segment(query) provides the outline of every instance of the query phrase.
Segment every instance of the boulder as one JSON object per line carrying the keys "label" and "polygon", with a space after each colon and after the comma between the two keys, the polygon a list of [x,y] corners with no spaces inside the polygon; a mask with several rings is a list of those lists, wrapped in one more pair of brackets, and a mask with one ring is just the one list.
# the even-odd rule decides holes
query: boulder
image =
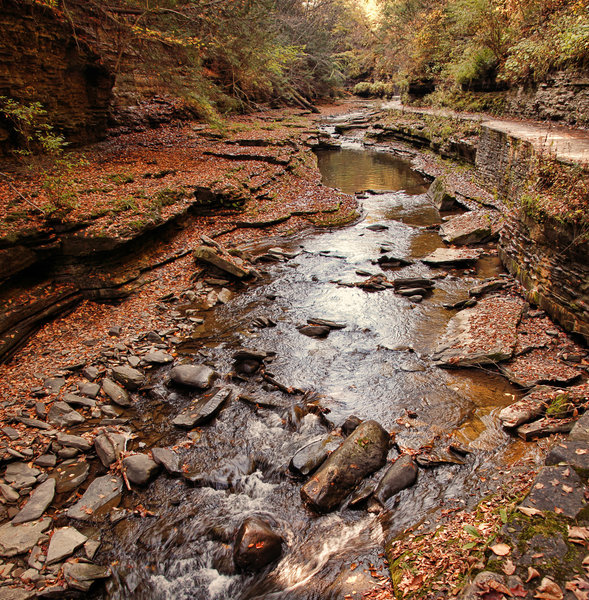
{"label": "boulder", "polygon": [[370,420],[362,423],[355,430],[325,462],[307,483],[301,488],[301,496],[303,501],[318,512],[327,512],[336,508],[355,487],[367,476],[379,469],[385,464],[390,442],[388,433],[375,421]]}
{"label": "boulder", "polygon": [[87,520],[91,518],[108,504],[115,502],[121,494],[123,485],[122,478],[110,475],[107,475],[97,478],[93,481],[78,502],[71,507],[66,511],[66,515],[71,518],[81,520]]}
{"label": "boulder", "polygon": [[85,419],[82,415],[73,409],[67,404],[64,402],[55,402],[51,407],[48,414],[47,419],[52,424],[63,427],[71,427],[71,426],[83,423]]}
{"label": "boulder", "polygon": [[249,517],[243,522],[236,535],[234,546],[234,561],[237,567],[246,571],[259,571],[280,557],[282,550],[282,540],[281,536],[274,532],[269,524],[265,521],[257,517]]}
{"label": "boulder", "polygon": [[102,388],[105,394],[116,404],[122,407],[128,407],[132,405],[132,403],[127,392],[109,378],[104,378],[102,381]]}
{"label": "boulder", "polygon": [[476,306],[461,311],[452,318],[437,345],[432,358],[439,366],[472,366],[497,363],[509,359],[513,354],[517,339],[517,328],[524,306],[523,300],[515,297],[488,297],[479,301]]}
{"label": "boulder", "polygon": [[307,476],[316,470],[326,459],[342,442],[342,438],[338,436],[330,435],[322,439],[310,443],[298,450],[292,458],[289,465],[289,469],[298,475]]}
{"label": "boulder", "polygon": [[207,366],[202,364],[192,365],[185,364],[173,367],[170,372],[170,377],[173,382],[180,385],[201,389],[206,389],[210,387],[217,374],[214,370]]}
{"label": "boulder", "polygon": [[123,464],[128,480],[132,483],[138,485],[145,485],[159,470],[159,465],[153,460],[146,455],[142,454],[137,454],[127,457],[123,460]]}
{"label": "boulder", "polygon": [[237,278],[241,279],[249,275],[249,271],[240,266],[231,256],[218,249],[202,245],[193,250],[193,255],[195,260],[207,263]]}
{"label": "boulder", "polygon": [[485,242],[491,239],[497,232],[497,228],[495,224],[497,220],[496,213],[490,211],[480,210],[475,210],[453,217],[440,226],[440,234],[446,243],[460,245],[478,244]]}
{"label": "boulder", "polygon": [[132,390],[138,389],[145,381],[145,377],[143,373],[129,366],[124,365],[115,367],[112,370],[113,378],[127,389]]}
{"label": "boulder", "polygon": [[213,418],[221,409],[223,404],[231,397],[232,391],[230,388],[219,388],[217,387],[206,393],[201,397],[192,401],[188,408],[181,412],[172,422],[175,426],[189,429],[199,425]]}
{"label": "boulder", "polygon": [[29,499],[17,515],[13,518],[12,523],[17,524],[36,520],[41,517],[54,498],[56,485],[54,479],[48,479],[37,487],[32,493]]}
{"label": "boulder", "polygon": [[59,562],[72,554],[78,548],[85,543],[88,538],[73,527],[64,527],[55,530],[50,542],[47,553],[46,565],[50,565]]}
{"label": "boulder", "polygon": [[418,468],[411,455],[403,455],[396,460],[386,471],[375,490],[374,497],[384,506],[387,500],[402,490],[413,485],[417,478],[418,472]]}
{"label": "boulder", "polygon": [[439,211],[447,211],[456,207],[456,198],[447,188],[443,179],[438,177],[432,183],[427,191],[427,195]]}

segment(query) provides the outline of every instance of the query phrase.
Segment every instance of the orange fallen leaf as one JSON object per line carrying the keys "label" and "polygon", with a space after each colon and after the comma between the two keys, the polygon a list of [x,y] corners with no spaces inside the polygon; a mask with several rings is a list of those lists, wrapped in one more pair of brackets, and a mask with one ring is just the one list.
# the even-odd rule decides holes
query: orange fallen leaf
{"label": "orange fallen leaf", "polygon": [[506,556],[511,552],[511,548],[506,544],[502,543],[498,543],[490,547],[491,551],[498,556]]}

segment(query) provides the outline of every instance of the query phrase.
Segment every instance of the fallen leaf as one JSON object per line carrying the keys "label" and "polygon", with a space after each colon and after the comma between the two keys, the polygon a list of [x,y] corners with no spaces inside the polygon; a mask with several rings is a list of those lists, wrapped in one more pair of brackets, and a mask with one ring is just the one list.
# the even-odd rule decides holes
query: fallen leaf
{"label": "fallen leaf", "polygon": [[528,593],[525,589],[520,583],[516,586],[509,589],[514,597],[519,597],[523,598],[527,597]]}
{"label": "fallen leaf", "polygon": [[490,579],[490,580],[486,582],[487,586],[491,589],[495,591],[499,592],[508,596],[512,596],[512,595],[509,589],[503,584],[497,581]]}
{"label": "fallen leaf", "polygon": [[529,568],[528,566],[528,575],[526,581],[525,579],[525,583],[529,583],[532,579],[539,577],[540,577],[540,573],[534,568],[530,566]]}
{"label": "fallen leaf", "polygon": [[576,543],[582,544],[589,539],[589,528],[585,527],[573,526],[568,526],[568,537],[571,542]]}
{"label": "fallen leaf", "polygon": [[513,575],[516,569],[515,565],[511,559],[507,559],[504,564],[502,568],[503,572],[508,576]]}
{"label": "fallen leaf", "polygon": [[562,485],[562,487],[563,491],[567,493],[571,493],[573,492],[573,488],[570,486],[566,485]]}
{"label": "fallen leaf", "polygon": [[539,587],[538,587],[534,596],[535,598],[543,600],[563,600],[564,595],[560,587],[553,581],[546,577],[543,578]]}
{"label": "fallen leaf", "polygon": [[511,551],[511,549],[507,544],[499,543],[490,547],[491,551],[498,556],[507,556]]}
{"label": "fallen leaf", "polygon": [[530,507],[520,506],[519,505],[518,510],[527,516],[544,516],[543,512],[540,510],[536,508]]}

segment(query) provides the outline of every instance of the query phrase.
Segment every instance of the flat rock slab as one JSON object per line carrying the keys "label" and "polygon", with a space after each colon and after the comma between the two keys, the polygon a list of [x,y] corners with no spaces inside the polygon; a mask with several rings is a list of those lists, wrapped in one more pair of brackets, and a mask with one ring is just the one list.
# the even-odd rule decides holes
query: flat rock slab
{"label": "flat rock slab", "polygon": [[94,480],[77,503],[68,509],[66,513],[68,517],[80,520],[88,520],[102,509],[106,505],[112,502],[116,502],[117,498],[121,495],[123,483],[122,478],[109,475],[105,475]]}
{"label": "flat rock slab", "polygon": [[147,353],[143,358],[144,361],[149,364],[165,364],[173,362],[173,356],[163,351],[155,351]]}
{"label": "flat rock slab", "polygon": [[578,474],[583,477],[589,476],[589,447],[585,441],[573,441],[565,440],[554,445],[546,457],[544,464],[549,465],[565,464],[573,467]]}
{"label": "flat rock slab", "polygon": [[327,512],[336,508],[345,498],[364,478],[384,466],[389,447],[389,435],[377,422],[369,420],[362,423],[354,431],[324,463],[308,482],[301,488],[301,496],[304,502],[314,509],[320,512]]}
{"label": "flat rock slab", "polygon": [[36,596],[36,592],[17,587],[8,587],[4,586],[0,588],[0,600],[30,600]]}
{"label": "flat rock slab", "polygon": [[195,259],[214,266],[219,269],[233,276],[241,279],[247,276],[249,272],[237,263],[233,258],[228,255],[221,255],[221,250],[215,249],[208,246],[200,246],[194,249],[193,254]]}
{"label": "flat rock slab", "polygon": [[43,534],[51,525],[53,519],[45,518],[43,520],[15,525],[8,523],[0,527],[0,556],[7,557],[11,557],[28,551],[35,546]]}
{"label": "flat rock slab", "polygon": [[91,444],[84,438],[80,436],[71,435],[63,433],[59,433],[57,436],[57,442],[66,447],[75,448],[82,451],[82,452],[86,452],[90,450]]}
{"label": "flat rock slab", "polygon": [[528,495],[521,504],[522,507],[528,507],[537,509],[543,512],[557,513],[569,518],[576,518],[580,511],[586,507],[585,496],[585,486],[577,474],[570,466],[547,466],[542,469],[537,476]]}
{"label": "flat rock slab", "polygon": [[92,407],[96,406],[96,400],[82,396],[72,393],[66,393],[63,398],[66,403],[71,406]]}
{"label": "flat rock slab", "polygon": [[553,434],[562,433],[568,433],[572,428],[574,424],[574,418],[562,419],[544,418],[522,425],[517,428],[517,432],[520,437],[526,441],[528,441]]}
{"label": "flat rock slab", "polygon": [[537,349],[522,355],[516,357],[508,363],[501,366],[502,373],[511,381],[523,387],[530,387],[541,384],[546,384],[567,385],[573,382],[581,376],[581,371],[557,360],[549,355],[542,349]]}
{"label": "flat rock slab", "polygon": [[102,388],[105,394],[110,398],[112,402],[122,407],[128,407],[132,405],[131,399],[129,397],[128,393],[121,387],[109,378],[104,378],[102,381]]}
{"label": "flat rock slab", "polygon": [[54,479],[49,479],[38,486],[32,493],[29,499],[21,510],[12,520],[13,524],[23,523],[39,519],[53,500],[56,486]]}
{"label": "flat rock slab", "polygon": [[158,464],[164,467],[167,472],[172,475],[176,475],[181,473],[180,460],[179,456],[172,450],[165,448],[153,447],[151,453],[152,451],[153,460]]}
{"label": "flat rock slab", "polygon": [[207,389],[212,385],[213,381],[217,375],[213,369],[205,365],[198,364],[196,365],[179,365],[172,368],[170,372],[171,381],[177,384],[198,389]]}
{"label": "flat rock slab", "polygon": [[75,562],[67,562],[63,568],[63,574],[67,584],[70,588],[82,591],[88,591],[94,582],[97,580],[106,578],[110,576],[110,568],[89,563]]}
{"label": "flat rock slab", "polygon": [[82,415],[73,409],[67,404],[64,402],[55,402],[51,407],[48,414],[47,419],[52,424],[63,427],[71,427],[71,426],[83,423],[85,419]]}
{"label": "flat rock slab", "polygon": [[189,429],[199,425],[213,418],[221,409],[223,404],[231,397],[232,391],[230,388],[214,388],[209,392],[205,393],[202,397],[192,401],[188,408],[181,412],[171,423],[175,426]]}
{"label": "flat rock slab", "polygon": [[35,485],[37,476],[41,474],[40,470],[36,468],[28,466],[26,463],[16,462],[8,465],[5,472],[4,479],[18,489]]}
{"label": "flat rock slab", "polygon": [[424,263],[434,266],[464,266],[469,265],[477,261],[480,257],[482,251],[475,249],[469,249],[463,248],[459,249],[451,248],[437,248],[436,250],[427,256],[421,259]]}
{"label": "flat rock slab", "polygon": [[579,419],[572,428],[568,437],[569,441],[581,441],[589,444],[589,412],[585,412]]}
{"label": "flat rock slab", "polygon": [[50,477],[55,479],[56,483],[56,490],[58,494],[72,491],[81,485],[88,477],[90,466],[86,461],[77,461],[67,461],[59,465],[51,475]]}
{"label": "flat rock slab", "polygon": [[138,389],[145,381],[145,377],[142,372],[129,366],[123,365],[124,366],[113,367],[112,372],[114,379],[127,389],[132,390]]}
{"label": "flat rock slab", "polygon": [[476,306],[461,311],[452,318],[438,343],[432,358],[439,366],[471,366],[491,364],[510,359],[513,354],[517,339],[516,329],[524,307],[523,299],[508,297],[488,297],[479,301]]}
{"label": "flat rock slab", "polygon": [[460,245],[465,245],[482,243],[489,240],[498,233],[497,222],[500,220],[498,214],[493,211],[477,210],[453,217],[440,226],[440,234],[446,243]]}
{"label": "flat rock slab", "polygon": [[529,422],[544,415],[546,408],[550,405],[554,388],[545,386],[538,386],[520,400],[502,409],[499,414],[499,419],[504,427],[509,428],[513,428]]}
{"label": "flat rock slab", "polygon": [[73,527],[63,527],[65,528],[56,529],[52,537],[48,548],[47,555],[46,564],[49,565],[59,562],[72,554],[78,548],[87,541],[88,538]]}

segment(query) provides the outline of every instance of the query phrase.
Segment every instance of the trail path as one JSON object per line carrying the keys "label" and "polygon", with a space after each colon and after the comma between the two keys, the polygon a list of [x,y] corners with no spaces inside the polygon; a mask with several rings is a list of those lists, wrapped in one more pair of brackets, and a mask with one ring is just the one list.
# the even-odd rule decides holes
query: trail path
{"label": "trail path", "polygon": [[554,153],[559,160],[568,163],[576,163],[589,165],[589,130],[578,129],[545,123],[495,118],[480,114],[462,113],[441,109],[429,109],[409,107],[404,105],[398,100],[382,103],[382,108],[386,108],[401,110],[409,113],[428,114],[439,116],[453,117],[475,121],[486,127],[503,132],[528,142],[538,149]]}

